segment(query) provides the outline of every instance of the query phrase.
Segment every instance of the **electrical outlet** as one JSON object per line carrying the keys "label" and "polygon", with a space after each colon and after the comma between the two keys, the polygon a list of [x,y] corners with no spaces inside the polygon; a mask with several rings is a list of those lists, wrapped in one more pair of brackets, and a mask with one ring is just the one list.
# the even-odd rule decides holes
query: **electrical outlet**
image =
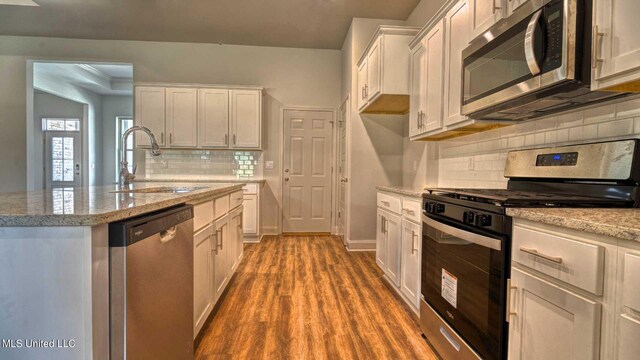
{"label": "electrical outlet", "polygon": [[265,168],[268,169],[273,169],[274,167],[274,161],[266,161],[265,164]]}

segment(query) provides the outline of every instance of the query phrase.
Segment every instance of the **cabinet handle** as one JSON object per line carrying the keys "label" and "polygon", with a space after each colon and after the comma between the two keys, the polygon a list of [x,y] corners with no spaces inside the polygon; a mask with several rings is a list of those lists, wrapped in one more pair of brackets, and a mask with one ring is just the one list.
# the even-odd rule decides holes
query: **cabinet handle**
{"label": "cabinet handle", "polygon": [[161,132],[161,142],[163,145],[165,140],[164,137],[164,132]]}
{"label": "cabinet handle", "polygon": [[420,109],[419,116],[419,128],[422,128],[424,125],[423,121],[424,117],[424,112],[421,110]]}
{"label": "cabinet handle", "polygon": [[499,6],[494,5],[496,4],[495,1],[495,0],[492,0],[493,15],[494,14],[495,14],[497,10],[501,10],[503,8]]}
{"label": "cabinet handle", "polygon": [[415,240],[417,237],[417,233],[416,235],[414,231],[412,231],[412,254],[413,254],[418,250],[416,246],[416,242]]}
{"label": "cabinet handle", "polygon": [[237,138],[235,133],[233,136],[233,145],[236,145],[236,142]]}
{"label": "cabinet handle", "polygon": [[517,290],[517,286],[512,286],[511,283],[511,279],[507,279],[507,289],[506,310],[506,321],[508,322],[510,321],[510,317],[513,316],[517,315],[517,313],[513,311],[512,310],[512,303],[511,305],[512,298],[511,296],[512,290]]}
{"label": "cabinet handle", "polygon": [[368,96],[368,84],[365,84],[365,98],[369,97]]}
{"label": "cabinet handle", "polygon": [[598,25],[595,25],[592,30],[592,69],[597,69],[598,65],[602,63],[603,59],[598,58],[598,50],[600,46],[600,40],[604,35],[604,33],[600,32],[598,32]]}
{"label": "cabinet handle", "polygon": [[390,206],[390,202],[388,201],[381,200],[381,203],[385,205],[386,206]]}
{"label": "cabinet handle", "polygon": [[385,216],[384,220],[385,224],[385,228],[384,233],[387,234],[388,234],[388,221]]}
{"label": "cabinet handle", "polygon": [[173,143],[172,138],[172,133],[170,133],[169,136],[169,143],[172,144]]}
{"label": "cabinet handle", "polygon": [[228,134],[225,134],[224,137],[224,144],[227,145],[228,145]]}
{"label": "cabinet handle", "polygon": [[538,252],[538,250],[534,249],[524,248],[526,247],[520,247],[520,251],[552,262],[558,264],[562,264],[563,260],[561,257],[557,257],[551,256]]}
{"label": "cabinet handle", "polygon": [[212,251],[214,251],[217,256],[218,252],[218,231],[217,231],[213,234],[209,236],[212,238],[216,237],[215,238],[215,243],[213,248]]}
{"label": "cabinet handle", "polygon": [[363,99],[364,101],[365,97],[365,90],[364,85],[361,89],[361,99]]}
{"label": "cabinet handle", "polygon": [[385,222],[386,220],[384,216],[381,216],[381,233],[385,234]]}
{"label": "cabinet handle", "polygon": [[403,208],[403,212],[404,211],[409,214],[411,215],[415,215],[415,211],[411,209],[405,208]]}

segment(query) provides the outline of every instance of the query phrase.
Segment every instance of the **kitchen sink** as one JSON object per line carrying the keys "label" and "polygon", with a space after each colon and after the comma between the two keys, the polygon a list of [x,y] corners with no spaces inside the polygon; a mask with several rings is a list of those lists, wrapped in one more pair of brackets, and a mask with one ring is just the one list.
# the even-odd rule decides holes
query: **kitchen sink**
{"label": "kitchen sink", "polygon": [[201,190],[208,187],[202,186],[200,187],[159,187],[145,188],[131,189],[127,189],[112,191],[112,193],[133,193],[131,194],[140,193],[144,194],[149,193],[173,193],[177,194],[182,193],[189,193],[194,191]]}

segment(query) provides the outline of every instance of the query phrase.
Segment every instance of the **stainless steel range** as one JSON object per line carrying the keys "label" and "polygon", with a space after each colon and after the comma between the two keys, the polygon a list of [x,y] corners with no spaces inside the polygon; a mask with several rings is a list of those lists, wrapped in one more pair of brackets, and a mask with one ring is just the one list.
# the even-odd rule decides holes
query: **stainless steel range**
{"label": "stainless steel range", "polygon": [[506,288],[510,273],[511,218],[505,214],[508,207],[637,207],[640,193],[640,143],[636,139],[529,150],[513,151],[508,154],[504,175],[509,178],[507,189],[430,189],[424,200],[423,217],[423,239],[421,325],[424,334],[444,359],[505,359],[507,352]]}

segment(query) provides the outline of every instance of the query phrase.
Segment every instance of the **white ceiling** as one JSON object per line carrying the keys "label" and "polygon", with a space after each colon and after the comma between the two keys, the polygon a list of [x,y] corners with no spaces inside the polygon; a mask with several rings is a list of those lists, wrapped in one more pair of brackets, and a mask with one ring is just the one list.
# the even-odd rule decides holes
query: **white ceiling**
{"label": "white ceiling", "polygon": [[101,95],[132,95],[133,89],[133,66],[129,64],[91,64],[69,63],[43,63],[39,62],[34,64],[34,85],[40,83],[39,79],[45,79],[52,81],[71,84],[88,90]]}
{"label": "white ceiling", "polygon": [[0,5],[0,34],[95,39],[133,40],[212,43],[329,49],[340,49],[352,18],[357,17],[405,20],[420,0],[154,0],[33,0],[41,6],[33,7]]}

